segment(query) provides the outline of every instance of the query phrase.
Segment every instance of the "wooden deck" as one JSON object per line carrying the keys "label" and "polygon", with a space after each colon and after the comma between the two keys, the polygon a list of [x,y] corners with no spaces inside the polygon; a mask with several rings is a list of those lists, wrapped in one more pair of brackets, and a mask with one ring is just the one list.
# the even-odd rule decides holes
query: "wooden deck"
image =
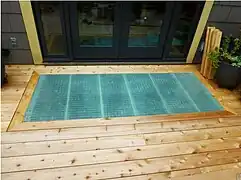
{"label": "wooden deck", "polygon": [[[241,110],[240,93],[217,88],[214,83],[208,82],[200,76],[195,65],[177,65],[173,66],[167,65],[158,66],[154,65],[143,66],[49,66],[9,66],[7,70],[9,82],[2,90],[1,114],[2,146],[2,180],[47,180],[51,179],[80,180],[96,179],[135,180],[211,180],[215,179],[224,180],[236,180],[237,174],[241,172]],[[58,126],[54,123],[38,123],[34,126],[23,123],[21,127],[14,132],[5,132],[12,118],[33,71],[40,73],[86,73],[155,72],[194,72],[226,109],[236,114],[231,116],[223,117],[214,116],[208,118],[204,116],[188,117],[182,117],[170,120],[164,118],[140,119],[128,121],[122,119],[80,123],[75,126],[63,124]]]}

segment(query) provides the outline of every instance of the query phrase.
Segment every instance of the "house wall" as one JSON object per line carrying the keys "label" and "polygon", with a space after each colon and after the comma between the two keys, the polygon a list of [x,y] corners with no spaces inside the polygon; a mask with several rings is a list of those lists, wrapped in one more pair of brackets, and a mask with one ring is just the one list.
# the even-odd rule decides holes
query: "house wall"
{"label": "house wall", "polygon": [[[9,49],[11,53],[10,54],[9,58],[6,64],[33,64],[32,54],[31,53],[27,36],[22,16],[20,7],[18,1],[1,1],[1,18],[2,22],[1,27],[1,42],[2,48],[4,48]],[[12,43],[11,39],[15,39],[14,38],[16,39],[16,44]]]}
{"label": "house wall", "polygon": [[[9,59],[5,64],[33,64],[33,61],[25,28],[20,8],[18,1],[1,1],[1,15],[2,25],[1,24],[2,35],[1,33],[2,41],[1,39],[2,48],[10,49],[11,53]],[[233,36],[237,36],[240,34],[241,24],[241,2],[237,1],[215,1],[210,15],[208,21],[207,26],[212,25],[222,30],[224,35],[228,35],[232,34]],[[200,63],[202,51],[201,53],[202,42],[204,41],[204,37],[203,37],[196,54],[194,60],[195,63]],[[11,38],[16,38],[16,45],[12,44]]]}
{"label": "house wall", "polygon": [[[241,2],[239,1],[215,1],[213,6],[206,26],[215,26],[215,27],[220,29],[223,33],[223,35],[231,35],[235,37],[238,37],[241,33]],[[200,63],[202,58],[202,52],[203,48],[202,44],[204,43],[205,39],[205,32],[204,32],[198,48],[194,59],[194,63]]]}
{"label": "house wall", "polygon": [[212,25],[218,28],[222,31],[224,35],[229,35],[231,34],[235,37],[241,35],[241,2],[239,1],[216,1],[209,16],[208,22],[207,25]]}

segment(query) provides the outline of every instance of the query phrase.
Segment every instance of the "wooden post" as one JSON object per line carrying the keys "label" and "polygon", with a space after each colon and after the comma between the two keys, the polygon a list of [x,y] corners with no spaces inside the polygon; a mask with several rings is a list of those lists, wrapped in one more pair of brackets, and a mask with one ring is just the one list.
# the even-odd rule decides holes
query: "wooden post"
{"label": "wooden post", "polygon": [[209,33],[208,39],[207,40],[207,44],[206,55],[204,56],[204,60],[203,75],[205,78],[206,76],[205,77],[206,74],[208,64],[207,60],[208,62],[208,58],[207,57],[209,53],[211,48],[212,36],[213,32],[215,28],[213,27],[211,27]]}
{"label": "wooden post", "polygon": [[206,34],[205,45],[202,60],[201,69],[200,71],[202,75],[206,78],[211,79],[213,78],[214,71],[213,70],[212,63],[209,59],[208,56],[211,51],[215,50],[215,48],[219,48],[220,46],[221,39],[222,35],[222,32],[214,27],[208,27],[207,30]]}
{"label": "wooden post", "polygon": [[208,42],[207,44],[208,41],[210,29],[210,27],[208,27],[206,33],[205,42],[203,54],[202,59],[201,70],[201,74],[203,74],[204,70],[205,59],[207,52],[207,46]]}

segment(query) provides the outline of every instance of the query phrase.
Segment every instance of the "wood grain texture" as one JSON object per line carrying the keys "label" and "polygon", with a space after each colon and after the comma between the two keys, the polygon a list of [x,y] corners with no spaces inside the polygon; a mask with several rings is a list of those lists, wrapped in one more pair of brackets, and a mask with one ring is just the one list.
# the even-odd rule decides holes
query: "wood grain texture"
{"label": "wood grain texture", "polygon": [[[65,152],[68,148],[68,152],[83,151],[96,150],[96,149],[100,150],[114,148],[134,146],[151,145],[184,142],[197,141],[215,139],[221,139],[233,137],[237,137],[241,136],[241,126],[231,126],[231,127],[204,129],[185,130],[176,129],[176,131],[166,132],[165,133],[153,132],[144,133],[140,135],[141,131],[139,131],[139,134],[126,134],[118,136],[106,136],[109,134],[105,134],[105,136],[93,137],[89,137],[83,138],[83,136],[76,137],[70,137],[67,139],[60,139],[62,138],[56,139],[42,140],[36,139],[36,141],[27,141],[28,139],[25,142],[7,143],[2,144],[2,157],[6,157],[17,156],[41,154],[58,153]],[[21,149],[21,151],[18,150]]]}
{"label": "wood grain texture", "polygon": [[201,69],[200,71],[203,76],[208,79],[213,79],[214,73],[215,72],[213,68],[211,60],[208,57],[208,56],[210,53],[211,52],[217,48],[219,49],[222,36],[222,32],[214,27],[208,27],[207,30],[206,34],[205,45],[203,54],[202,59]]}
{"label": "wood grain texture", "polygon": [[[183,170],[203,167],[208,166],[218,165],[239,162],[241,161],[241,151],[236,149],[231,149],[229,150],[219,151],[215,151],[203,153],[184,155],[169,157],[153,158],[136,160],[134,161],[130,159],[122,162],[97,164],[88,165],[80,166],[74,166],[73,164],[78,162],[76,161],[72,163],[74,159],[69,159],[70,167],[62,167],[47,169],[41,169],[43,168],[27,171],[16,172],[6,173],[2,173],[2,178],[6,180],[25,179],[36,179],[34,180],[43,179],[104,179],[121,177],[137,175],[155,173],[166,172],[178,170]],[[21,164],[17,164],[14,168],[21,168]],[[69,160],[64,158],[55,160],[59,162],[62,160]],[[121,155],[116,157],[121,159]],[[45,162],[40,159],[38,160],[41,162]],[[30,161],[29,166],[33,165]],[[105,158],[108,160],[108,157]]]}
{"label": "wood grain texture", "polygon": [[218,88],[213,81],[207,80],[199,73],[199,66],[172,66],[168,65],[162,66],[66,66],[24,66],[7,66],[9,82],[2,90],[2,113],[1,130],[5,131],[18,105],[33,71],[50,74],[55,73],[65,74],[70,73],[118,73],[122,72],[129,73],[137,73],[150,72],[154,73],[171,72],[193,72],[212,94],[228,111],[209,114],[195,115],[185,114],[181,119],[173,116],[166,117],[160,116],[111,119],[112,120],[94,120],[86,121],[74,120],[74,125],[68,121],[60,122],[37,123],[33,124],[27,123],[16,126],[16,131],[2,133],[1,152],[2,150],[1,177],[5,180],[41,180],[45,179],[68,180],[102,180],[106,179],[119,180],[201,180],[211,180],[215,179],[224,180],[236,180],[237,174],[241,172],[241,114],[240,93],[236,91],[231,91]]}
{"label": "wood grain texture", "polygon": [[[193,72],[199,79],[205,85],[215,98],[219,100],[222,105],[229,111],[236,114],[241,114],[241,106],[240,95],[239,91],[231,91],[218,88],[216,84],[211,81],[205,79],[200,75],[199,70],[199,66],[191,65],[130,65],[132,66],[126,65],[98,66],[46,66],[38,65],[40,66],[26,65],[10,65],[5,68],[8,74],[8,79],[9,83],[5,85],[2,89],[2,93],[1,95],[2,99],[1,106],[2,104],[1,123],[1,130],[5,132],[12,118],[18,104],[30,78],[33,71],[35,71],[40,74],[54,74],[52,73],[65,74],[72,73],[82,74],[91,73],[89,74],[102,73],[154,73],[177,72]],[[26,123],[26,128],[24,124],[19,124],[19,126],[14,126],[15,130],[38,129],[45,129],[46,127],[53,128],[73,127],[73,123],[59,121],[58,122],[38,123],[34,124]],[[75,123],[77,127],[86,124],[79,121]],[[99,123],[105,123],[110,124],[110,122],[97,121],[93,121],[92,124]],[[117,121],[113,121],[113,123],[118,123],[118,119]]]}
{"label": "wood grain texture", "polygon": [[77,127],[86,127],[102,125],[111,125],[116,124],[114,125],[120,124],[118,125],[125,124],[137,124],[155,122],[175,121],[180,120],[186,120],[205,119],[210,118],[229,117],[234,115],[232,112],[224,110],[220,110],[222,111],[205,112],[191,113],[175,114],[144,116],[121,117],[108,118],[108,120],[104,119],[105,118],[85,119],[80,119],[68,121],[58,120],[54,121],[36,122],[30,122],[20,123],[12,127],[9,131],[18,131],[31,130],[52,129],[66,128]]}
{"label": "wood grain texture", "polygon": [[[207,55],[209,54],[209,53],[215,49],[218,36],[218,30],[216,28],[212,31],[211,35],[211,39],[209,47],[209,51]],[[212,69],[212,63],[208,57],[209,56],[205,57],[207,58],[206,61],[206,68],[204,70],[204,77],[205,77],[209,79],[209,75]]]}
{"label": "wood grain texture", "polygon": [[27,110],[28,104],[29,104],[33,93],[36,85],[37,85],[38,80],[39,76],[38,73],[34,72],[33,73],[29,81],[21,99],[16,110],[12,119],[8,127],[8,129],[10,129],[16,125],[22,123],[23,123],[24,119],[24,115],[26,110]]}
{"label": "wood grain texture", "polygon": [[206,61],[207,51],[208,46],[209,36],[211,28],[209,27],[207,27],[205,41],[203,54],[202,58],[202,62],[200,71],[202,75],[204,73],[204,69]]}
{"label": "wood grain texture", "polygon": [[212,49],[212,43],[214,40],[213,34],[215,30],[215,29],[214,27],[210,27],[209,31],[209,35],[207,41],[206,57],[204,57],[204,62],[203,73],[204,77],[206,77],[207,69],[209,65],[208,54],[209,54],[211,49]]}
{"label": "wood grain texture", "polygon": [[31,50],[31,53],[33,58],[34,64],[39,64],[43,63],[43,59],[40,47],[40,45],[37,31],[34,18],[32,7],[30,0],[19,0],[19,3],[22,14],[23,19],[26,31],[28,38],[29,45]]}

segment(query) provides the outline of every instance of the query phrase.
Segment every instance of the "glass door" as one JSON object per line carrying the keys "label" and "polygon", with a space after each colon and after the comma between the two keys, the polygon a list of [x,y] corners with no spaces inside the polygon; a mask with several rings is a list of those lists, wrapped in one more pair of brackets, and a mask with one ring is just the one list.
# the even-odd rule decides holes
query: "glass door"
{"label": "glass door", "polygon": [[163,57],[164,61],[184,61],[187,56],[197,25],[204,5],[204,2],[192,1],[188,2],[188,1],[184,2],[176,2],[175,5],[173,15],[172,22],[169,29],[169,33],[167,35],[166,45],[164,50]]}
{"label": "glass door", "polygon": [[166,35],[168,32],[168,28],[170,24],[173,8],[174,2],[167,2],[161,1],[163,2],[123,2],[121,7],[122,11],[121,22],[121,33],[119,53],[119,58],[138,58],[137,60],[139,61],[143,58],[152,58],[152,61],[160,61],[165,40]]}
{"label": "glass door", "polygon": [[106,59],[111,58],[113,59],[117,57],[118,49],[118,37],[119,31],[118,27],[119,21],[118,16],[120,15],[119,10],[119,3],[115,2],[99,2],[84,1],[80,2],[71,2],[70,7],[70,12],[71,30],[73,45],[73,49],[74,57],[77,58],[99,59],[104,58]]}

